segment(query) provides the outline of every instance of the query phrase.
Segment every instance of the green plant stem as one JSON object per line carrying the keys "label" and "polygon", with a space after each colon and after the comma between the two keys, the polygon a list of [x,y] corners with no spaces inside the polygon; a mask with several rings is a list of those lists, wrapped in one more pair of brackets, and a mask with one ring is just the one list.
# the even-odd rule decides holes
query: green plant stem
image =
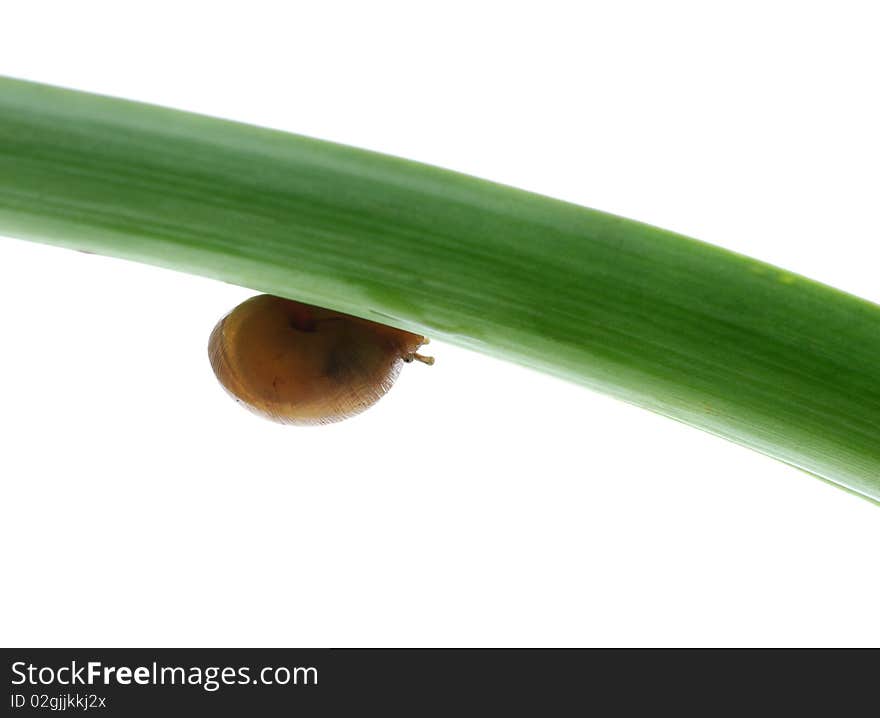
{"label": "green plant stem", "polygon": [[[772,266],[651,226],[429,166],[307,138],[163,108],[0,78],[0,233],[131,259],[194,273],[374,319],[544,370],[740,443],[878,501],[880,495],[880,307]],[[522,420],[540,422],[533,412]]]}

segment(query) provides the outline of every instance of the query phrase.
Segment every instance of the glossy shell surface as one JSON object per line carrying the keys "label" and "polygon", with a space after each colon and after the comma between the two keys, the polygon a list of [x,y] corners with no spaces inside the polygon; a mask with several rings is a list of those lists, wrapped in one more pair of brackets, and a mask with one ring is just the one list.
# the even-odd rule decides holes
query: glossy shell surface
{"label": "glossy shell surface", "polygon": [[422,336],[345,314],[269,295],[259,295],[242,303],[219,321],[209,339],[209,358],[217,378],[230,395],[250,410],[269,419],[286,424],[323,424],[338,421],[361,412],[373,404],[389,390],[405,362],[412,361],[418,348],[428,341]]}

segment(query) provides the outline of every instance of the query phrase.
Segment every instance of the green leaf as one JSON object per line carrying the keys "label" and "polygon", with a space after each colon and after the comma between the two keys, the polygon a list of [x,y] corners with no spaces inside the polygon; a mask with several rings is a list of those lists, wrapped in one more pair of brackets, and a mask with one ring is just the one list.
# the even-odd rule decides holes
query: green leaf
{"label": "green leaf", "polygon": [[[429,166],[303,137],[166,109],[0,77],[0,233],[126,258],[199,274],[377,320],[541,369],[741,443],[876,501],[880,496],[880,307],[778,268],[651,226]],[[533,412],[522,421],[540,422]]]}

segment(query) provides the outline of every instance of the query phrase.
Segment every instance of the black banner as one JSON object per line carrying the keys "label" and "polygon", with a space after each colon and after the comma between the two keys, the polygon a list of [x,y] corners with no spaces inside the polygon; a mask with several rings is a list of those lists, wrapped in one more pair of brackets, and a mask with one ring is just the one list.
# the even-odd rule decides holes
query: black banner
{"label": "black banner", "polygon": [[98,716],[217,715],[416,715],[439,708],[457,715],[492,714],[510,707],[539,714],[639,714],[696,709],[709,713],[734,707],[754,713],[772,710],[788,713],[794,706],[825,707],[838,715],[848,707],[873,707],[872,693],[880,674],[880,655],[877,651],[715,650],[281,649],[3,649],[2,656],[7,691],[3,699],[4,715],[84,714]]}

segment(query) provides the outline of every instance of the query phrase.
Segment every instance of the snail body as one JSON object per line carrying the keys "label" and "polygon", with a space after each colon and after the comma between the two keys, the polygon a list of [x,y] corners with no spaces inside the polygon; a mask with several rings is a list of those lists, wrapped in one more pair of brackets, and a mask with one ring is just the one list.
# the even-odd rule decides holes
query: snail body
{"label": "snail body", "polygon": [[428,342],[425,337],[364,319],[270,295],[259,295],[245,301],[222,318],[212,331],[209,342],[209,358],[215,375],[230,395],[254,413],[281,423],[302,425],[331,423],[356,415],[372,405],[389,390],[404,364],[416,360],[430,365],[434,359],[417,354],[417,349]]}

